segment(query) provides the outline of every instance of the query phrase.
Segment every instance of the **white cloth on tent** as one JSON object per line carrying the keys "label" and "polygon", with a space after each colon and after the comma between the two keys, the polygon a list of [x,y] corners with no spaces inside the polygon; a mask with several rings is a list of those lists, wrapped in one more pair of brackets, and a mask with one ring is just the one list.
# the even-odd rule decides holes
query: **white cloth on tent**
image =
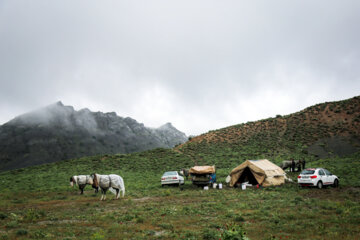
{"label": "white cloth on tent", "polygon": [[229,174],[226,178],[225,182],[228,184],[229,182],[230,184],[231,178]]}

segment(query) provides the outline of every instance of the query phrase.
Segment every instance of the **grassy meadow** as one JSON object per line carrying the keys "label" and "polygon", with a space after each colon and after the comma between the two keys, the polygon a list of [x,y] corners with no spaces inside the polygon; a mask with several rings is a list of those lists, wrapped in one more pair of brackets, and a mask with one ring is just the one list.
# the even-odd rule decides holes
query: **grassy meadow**
{"label": "grassy meadow", "polygon": [[[163,172],[169,170],[178,170],[183,167],[190,167],[194,165],[194,157],[173,150],[157,149],[150,151],[126,155],[104,155],[71,160],[0,173],[2,188],[0,192],[0,239],[220,239],[360,239],[360,153],[346,158],[308,159],[307,167],[325,167],[340,177],[340,188],[329,187],[324,189],[299,188],[295,183],[287,183],[280,187],[236,189],[225,187],[225,179],[231,169],[240,164],[244,159],[222,156],[203,163],[216,164],[218,181],[224,184],[224,189],[210,189],[206,191],[193,185],[188,180],[182,188],[160,186],[160,178]],[[96,195],[90,186],[85,187],[84,195],[79,195],[79,189],[69,187],[69,179],[71,175],[90,174],[95,172],[105,174],[116,173],[124,178],[126,189],[126,197],[114,201],[114,195],[108,192],[106,201],[99,201],[100,194]],[[296,182],[297,173],[289,173],[290,177]],[[269,159],[278,163],[280,159]]]}

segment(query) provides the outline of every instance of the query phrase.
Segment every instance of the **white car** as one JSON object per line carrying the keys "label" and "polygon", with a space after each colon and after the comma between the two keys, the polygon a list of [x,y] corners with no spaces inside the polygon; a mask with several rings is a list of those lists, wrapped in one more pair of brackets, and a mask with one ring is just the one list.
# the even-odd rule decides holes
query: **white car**
{"label": "white car", "polygon": [[306,186],[315,186],[319,188],[320,189],[324,187],[322,186],[328,186],[330,185],[334,187],[338,187],[339,183],[339,180],[337,176],[332,174],[327,170],[323,168],[309,168],[304,170],[303,170],[298,177],[298,184],[303,187]]}
{"label": "white car", "polygon": [[161,178],[161,184],[162,186],[167,185],[183,185],[184,183],[184,177],[180,175],[179,174],[177,171],[167,171],[169,172],[165,172]]}

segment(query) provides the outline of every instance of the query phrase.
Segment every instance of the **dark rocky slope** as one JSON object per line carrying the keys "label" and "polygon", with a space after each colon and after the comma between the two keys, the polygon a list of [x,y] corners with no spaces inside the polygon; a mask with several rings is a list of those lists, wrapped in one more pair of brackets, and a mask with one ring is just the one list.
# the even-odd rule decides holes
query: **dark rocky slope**
{"label": "dark rocky slope", "polygon": [[88,108],[76,112],[72,106],[64,106],[60,101],[44,108],[19,116],[0,127],[0,171],[24,167],[57,161],[67,159],[100,154],[125,153],[136,152],[160,147],[165,148],[169,148],[173,147],[177,144],[184,143],[187,139],[186,135],[178,130],[169,123],[155,129],[146,127],[135,120],[128,117],[124,118],[118,116],[114,113],[91,112]]}

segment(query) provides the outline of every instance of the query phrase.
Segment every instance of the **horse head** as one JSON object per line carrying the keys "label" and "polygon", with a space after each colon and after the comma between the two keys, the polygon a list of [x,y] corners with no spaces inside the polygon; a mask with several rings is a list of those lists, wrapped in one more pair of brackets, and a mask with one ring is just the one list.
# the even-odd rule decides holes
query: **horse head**
{"label": "horse head", "polygon": [[74,183],[75,181],[73,176],[71,176],[70,179],[70,186],[73,187],[74,185]]}
{"label": "horse head", "polygon": [[95,190],[95,193],[97,193],[99,188],[99,184],[98,182],[97,175],[98,174],[94,173],[90,175],[90,177],[92,180],[92,188],[96,189]]}

